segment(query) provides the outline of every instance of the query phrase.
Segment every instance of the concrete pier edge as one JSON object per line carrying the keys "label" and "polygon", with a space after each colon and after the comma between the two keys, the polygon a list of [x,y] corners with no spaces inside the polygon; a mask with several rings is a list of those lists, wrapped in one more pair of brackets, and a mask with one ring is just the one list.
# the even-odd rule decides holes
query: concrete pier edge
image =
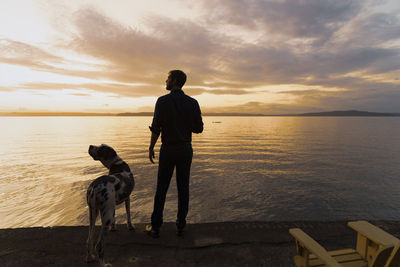
{"label": "concrete pier edge", "polygon": [[[287,222],[227,222],[188,224],[183,237],[177,237],[175,223],[165,223],[161,229],[161,236],[157,240],[144,233],[145,223],[135,224],[136,232],[129,232],[125,225],[117,225],[117,231],[109,233],[106,240],[105,251],[105,259],[115,267],[122,266],[272,266],[294,266],[293,258],[296,253],[294,240],[288,232],[290,228],[301,228],[328,250],[355,247],[356,236],[353,230],[346,226],[348,221],[291,221]],[[99,266],[95,263],[86,264],[85,260],[88,226],[57,226],[55,227],[42,227],[7,229],[0,229],[0,267],[29,266]],[[400,221],[370,221],[368,221],[395,236],[400,238]]]}

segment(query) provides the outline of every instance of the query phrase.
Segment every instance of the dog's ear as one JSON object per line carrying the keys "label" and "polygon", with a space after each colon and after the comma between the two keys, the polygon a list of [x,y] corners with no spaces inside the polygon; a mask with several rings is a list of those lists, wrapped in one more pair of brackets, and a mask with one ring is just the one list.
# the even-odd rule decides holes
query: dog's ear
{"label": "dog's ear", "polygon": [[108,150],[106,156],[107,159],[111,159],[115,158],[117,154],[116,153],[114,150]]}
{"label": "dog's ear", "polygon": [[104,146],[102,150],[102,154],[103,158],[107,160],[112,159],[117,156],[117,155],[114,149],[108,146]]}

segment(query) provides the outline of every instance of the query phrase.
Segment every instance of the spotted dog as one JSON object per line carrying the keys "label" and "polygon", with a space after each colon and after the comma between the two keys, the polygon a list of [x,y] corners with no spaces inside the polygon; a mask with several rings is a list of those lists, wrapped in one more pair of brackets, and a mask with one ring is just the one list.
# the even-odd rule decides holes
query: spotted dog
{"label": "spotted dog", "polygon": [[[120,158],[112,147],[103,144],[99,146],[90,145],[88,152],[91,157],[95,160],[99,160],[109,171],[109,175],[104,175],[97,178],[91,183],[87,191],[87,202],[89,209],[89,220],[90,218],[89,234],[87,242],[87,256],[86,261],[89,262],[96,259],[100,262],[101,266],[112,266],[104,263],[104,244],[105,238],[109,230],[115,230],[115,206],[125,201],[127,217],[127,226],[129,230],[135,230],[131,222],[130,209],[130,195],[134,187],[134,178],[127,163]],[[102,227],[95,248],[94,247],[95,222],[99,212],[101,217]]]}

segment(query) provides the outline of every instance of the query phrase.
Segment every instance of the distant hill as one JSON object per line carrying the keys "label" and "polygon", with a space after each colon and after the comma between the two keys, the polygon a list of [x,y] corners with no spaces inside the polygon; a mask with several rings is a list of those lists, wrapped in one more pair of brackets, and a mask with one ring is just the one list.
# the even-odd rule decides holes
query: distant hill
{"label": "distant hill", "polygon": [[349,110],[345,111],[332,111],[328,112],[310,113],[298,114],[298,116],[400,116],[400,113],[384,113],[372,112],[364,111],[352,110]]}
{"label": "distant hill", "polygon": [[243,113],[204,113],[201,115],[206,116],[268,116],[270,115],[263,114],[259,114]]}
{"label": "distant hill", "polygon": [[[346,111],[334,111],[314,113],[292,114],[262,114],[240,113],[203,113],[202,116],[400,116],[400,113],[383,113],[363,111],[353,110],[348,110]],[[138,113],[121,113],[115,115],[117,116],[153,116],[153,112],[142,112]]]}
{"label": "distant hill", "polygon": [[[202,113],[202,116],[268,116],[270,115],[262,114],[258,114],[240,113]],[[153,112],[145,112],[135,113],[131,113],[127,112],[129,113],[120,113],[115,115],[118,116],[153,116]]]}
{"label": "distant hill", "polygon": [[[355,116],[359,117],[364,116],[378,116],[382,117],[387,116],[400,116],[400,113],[383,113],[363,111],[353,110],[349,110],[345,111],[334,111],[313,113],[293,114],[262,114],[240,113],[204,113],[201,115],[206,116],[254,116],[252,117],[259,116],[333,116]],[[5,112],[1,113],[0,111],[0,116],[153,116],[153,112],[137,112],[115,113],[90,113],[68,112]]]}
{"label": "distant hill", "polygon": [[153,112],[139,112],[135,113],[128,112],[124,113],[119,113],[115,115],[117,116],[153,116]]}
{"label": "distant hill", "polygon": [[0,116],[4,116],[19,117],[17,116],[24,117],[35,117],[50,116],[48,117],[57,116],[64,116],[69,117],[82,116],[80,117],[87,116],[115,116],[115,114],[109,113],[93,113],[73,112],[2,112],[1,111]]}

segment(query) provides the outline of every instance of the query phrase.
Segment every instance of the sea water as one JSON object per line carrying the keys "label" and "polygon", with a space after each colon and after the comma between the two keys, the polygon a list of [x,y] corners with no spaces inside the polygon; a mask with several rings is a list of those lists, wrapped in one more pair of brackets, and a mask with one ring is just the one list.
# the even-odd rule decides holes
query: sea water
{"label": "sea water", "polygon": [[[194,156],[191,170],[189,223],[232,221],[252,221],[339,220],[370,219],[400,220],[400,117],[211,117],[204,117],[204,133],[193,135]],[[148,157],[151,117],[0,117],[0,228],[65,225],[88,225],[88,214],[86,200],[86,190],[90,181],[108,172],[101,163],[92,159],[87,152],[89,145],[109,144],[130,165],[135,178],[136,186],[131,197],[131,213],[133,222],[149,222],[152,210],[156,184],[157,164],[151,164]],[[173,178],[168,192],[163,221],[175,221],[177,209],[177,194],[175,178]],[[117,224],[126,222],[123,204],[116,211]],[[159,151],[160,139],[156,146],[156,158]]]}

